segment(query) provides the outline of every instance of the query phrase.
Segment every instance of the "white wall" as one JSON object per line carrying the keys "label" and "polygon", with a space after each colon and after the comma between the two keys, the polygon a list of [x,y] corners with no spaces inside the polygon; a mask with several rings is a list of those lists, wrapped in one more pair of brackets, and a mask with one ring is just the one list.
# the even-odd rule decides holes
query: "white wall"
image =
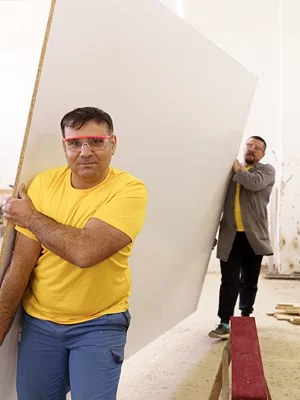
{"label": "white wall", "polygon": [[300,163],[300,130],[299,126],[300,104],[299,93],[300,95],[300,28],[299,22],[300,8],[300,2],[297,0],[291,0],[287,1],[282,1],[282,11],[281,15],[282,33],[282,53],[283,57],[282,70],[282,121],[283,143],[283,168],[281,194],[280,230],[281,236],[281,267],[280,272],[285,273],[296,272],[300,273],[300,189],[299,181]]}

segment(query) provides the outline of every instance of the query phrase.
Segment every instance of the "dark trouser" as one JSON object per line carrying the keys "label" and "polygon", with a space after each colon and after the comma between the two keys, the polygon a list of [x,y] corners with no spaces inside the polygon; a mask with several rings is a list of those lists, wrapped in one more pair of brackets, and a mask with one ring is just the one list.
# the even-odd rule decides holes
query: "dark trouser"
{"label": "dark trouser", "polygon": [[230,317],[234,315],[234,310],[238,295],[240,295],[240,300],[239,307],[242,312],[242,315],[247,316],[252,313],[257,291],[257,285],[263,256],[255,255],[255,254],[250,245],[244,232],[237,232],[230,255],[227,262],[221,261],[221,273],[222,277],[219,295],[219,306],[218,315],[221,319],[221,322],[229,323]]}

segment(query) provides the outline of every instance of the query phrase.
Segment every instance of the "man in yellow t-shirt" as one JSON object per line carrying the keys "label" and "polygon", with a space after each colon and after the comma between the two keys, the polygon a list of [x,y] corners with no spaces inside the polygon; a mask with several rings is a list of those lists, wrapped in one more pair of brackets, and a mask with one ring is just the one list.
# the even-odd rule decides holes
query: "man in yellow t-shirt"
{"label": "man in yellow t-shirt", "polygon": [[92,107],[84,107],[72,111],[64,116],[61,122],[63,148],[68,165],[50,170],[38,175],[32,182],[26,195],[24,185],[20,187],[20,199],[8,198],[3,207],[5,218],[16,225],[16,239],[11,264],[5,275],[0,292],[0,343],[2,343],[9,329],[21,299],[24,310],[24,321],[19,350],[17,388],[19,400],[65,400],[67,392],[71,390],[72,400],[92,399],[115,400],[124,354],[127,330],[130,322],[128,299],[131,289],[131,278],[128,262],[134,241],[141,229],[145,218],[147,198],[147,191],[143,182],[124,172],[111,168],[110,163],[116,149],[116,138],[113,132],[113,123],[111,117],[103,111]]}

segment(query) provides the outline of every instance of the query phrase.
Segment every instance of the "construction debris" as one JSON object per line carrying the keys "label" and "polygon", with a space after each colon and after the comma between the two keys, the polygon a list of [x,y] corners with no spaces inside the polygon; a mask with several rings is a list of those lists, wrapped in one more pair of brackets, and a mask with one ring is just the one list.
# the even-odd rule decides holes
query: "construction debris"
{"label": "construction debris", "polygon": [[300,303],[278,303],[275,308],[275,312],[268,312],[267,315],[276,317],[278,320],[283,321],[288,321],[288,322],[296,325],[300,325]]}

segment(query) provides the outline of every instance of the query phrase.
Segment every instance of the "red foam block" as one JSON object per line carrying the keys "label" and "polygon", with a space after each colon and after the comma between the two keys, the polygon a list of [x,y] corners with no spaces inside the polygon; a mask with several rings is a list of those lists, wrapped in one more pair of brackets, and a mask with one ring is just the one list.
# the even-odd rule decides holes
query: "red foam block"
{"label": "red foam block", "polygon": [[267,400],[268,398],[265,378],[263,368],[257,331],[256,327],[255,318],[251,317],[231,317],[231,335],[230,335],[232,359],[232,400]]}

